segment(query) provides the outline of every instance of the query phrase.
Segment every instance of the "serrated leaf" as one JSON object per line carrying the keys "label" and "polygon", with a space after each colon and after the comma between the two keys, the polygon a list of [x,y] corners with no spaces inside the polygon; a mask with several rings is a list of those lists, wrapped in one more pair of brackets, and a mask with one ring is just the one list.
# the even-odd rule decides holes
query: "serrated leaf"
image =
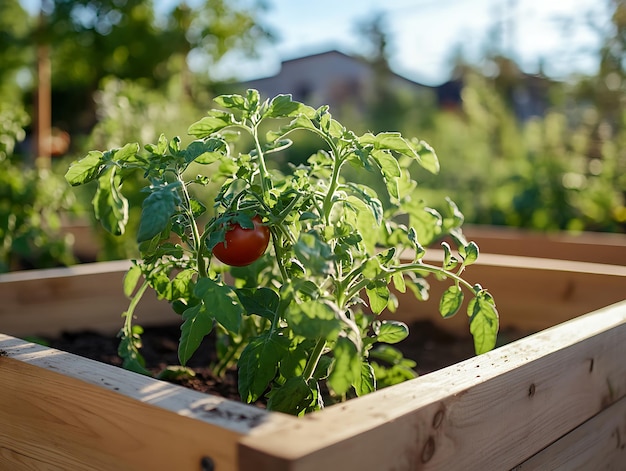
{"label": "serrated leaf", "polygon": [[495,348],[499,326],[499,316],[492,297],[483,291],[479,293],[469,302],[467,312],[470,319],[470,331],[474,339],[474,343],[475,351],[477,355],[484,353]]}
{"label": "serrated leaf", "polygon": [[228,153],[228,146],[223,140],[215,138],[211,138],[206,140],[198,140],[191,142],[183,152],[184,158],[186,163],[196,162],[197,163],[206,165],[218,161]]}
{"label": "serrated leaf", "polygon": [[377,282],[371,283],[366,287],[366,294],[368,298],[370,307],[373,313],[380,314],[387,306],[389,299],[389,289],[385,282]]}
{"label": "serrated leaf", "polygon": [[84,157],[71,165],[65,175],[65,178],[68,183],[73,186],[81,185],[94,180],[100,176],[100,173],[103,167],[102,152],[96,151],[91,151]]}
{"label": "serrated leaf", "polygon": [[234,123],[234,119],[231,113],[217,110],[211,110],[206,117],[191,125],[188,129],[188,134],[201,138],[210,137],[213,133],[217,132]]}
{"label": "serrated leaf", "polygon": [[453,285],[444,291],[440,300],[439,309],[440,313],[444,318],[448,318],[453,316],[457,313],[461,306],[463,302],[464,296],[462,289],[457,285]]}
{"label": "serrated leaf", "polygon": [[178,348],[178,357],[181,365],[185,365],[200,345],[205,336],[209,334],[213,327],[213,318],[206,307],[204,303],[202,303],[185,310],[182,315],[183,323],[181,326],[181,335]]}
{"label": "serrated leaf", "polygon": [[332,307],[326,303],[318,301],[306,301],[298,304],[294,303],[290,304],[285,314],[290,326],[296,335],[311,339],[323,338],[329,340],[334,340],[337,336],[341,329],[342,324]]}
{"label": "serrated leaf", "polygon": [[114,167],[110,167],[107,171],[100,176],[98,180],[98,186],[92,202],[96,219],[100,221],[103,227],[109,232],[114,235],[120,235],[124,233],[128,219],[128,201],[121,193],[120,189],[121,185],[121,178],[117,174]]}
{"label": "serrated leaf", "polygon": [[337,395],[341,396],[346,393],[361,374],[361,360],[356,347],[352,341],[344,337],[338,339],[333,351],[334,361],[327,381],[328,385]]}
{"label": "serrated leaf", "polygon": [[429,290],[430,286],[427,280],[423,278],[415,276],[415,274],[409,275],[409,281],[405,284],[419,301],[425,301],[429,299]]}
{"label": "serrated leaf", "polygon": [[232,94],[228,95],[222,95],[215,97],[214,101],[219,105],[231,109],[235,109],[243,111],[246,109],[246,100],[243,96],[236,94]]}
{"label": "serrated leaf", "polygon": [[452,256],[451,249],[447,242],[442,242],[441,245],[444,251],[443,268],[446,270],[451,270],[458,264],[458,260]]}
{"label": "serrated leaf", "polygon": [[354,388],[357,396],[362,396],[370,393],[376,391],[376,380],[374,371],[371,365],[365,362],[361,362],[361,374],[357,376],[354,382]]}
{"label": "serrated leaf", "polygon": [[137,241],[141,242],[149,240],[162,232],[167,227],[171,217],[176,213],[180,198],[177,192],[177,186],[172,184],[154,189],[147,198],[143,202],[140,222],[137,235]]}
{"label": "serrated leaf", "polygon": [[115,161],[123,163],[124,162],[134,161],[137,153],[139,150],[139,143],[129,143],[121,148],[113,150],[113,156]]}
{"label": "serrated leaf", "polygon": [[440,166],[437,155],[432,147],[424,141],[413,138],[410,142],[412,148],[417,153],[420,166],[433,174],[438,174],[440,170]]}
{"label": "serrated leaf", "polygon": [[268,396],[268,409],[273,411],[286,413],[294,415],[299,415],[305,411],[311,404],[314,398],[314,392],[302,376],[290,377],[283,385],[274,387]]}
{"label": "serrated leaf", "polygon": [[380,150],[374,150],[370,154],[379,166],[386,184],[387,190],[391,198],[396,200],[399,198],[398,179],[401,175],[400,167],[396,158],[388,152]]}
{"label": "serrated leaf", "polygon": [[405,323],[397,321],[393,321],[383,320],[378,327],[376,337],[378,342],[381,342],[389,344],[395,344],[407,338],[409,334],[409,328]]}
{"label": "serrated leaf", "polygon": [[277,333],[268,331],[257,337],[251,339],[242,352],[238,362],[238,387],[241,398],[248,403],[256,401],[265,391],[276,375],[279,364],[282,358],[287,352],[288,340]]}
{"label": "serrated leaf", "polygon": [[287,94],[281,94],[273,98],[270,103],[268,108],[264,114],[264,117],[273,118],[280,118],[296,116],[299,113],[303,111],[308,111],[306,106],[299,102],[292,100],[292,96]]}
{"label": "serrated leaf", "polygon": [[257,289],[237,289],[236,293],[245,310],[248,315],[254,314],[265,318],[273,322],[280,299],[276,292],[269,288],[262,287]]}
{"label": "serrated leaf", "polygon": [[434,209],[419,205],[416,207],[410,208],[409,217],[410,226],[414,228],[421,246],[428,246],[442,233],[442,219],[440,214]]}
{"label": "serrated leaf", "polygon": [[479,248],[476,243],[472,241],[467,244],[464,248],[464,258],[463,265],[468,266],[476,262],[478,258],[479,254]]}
{"label": "serrated leaf", "polygon": [[273,142],[283,137],[288,133],[294,130],[298,129],[302,129],[315,130],[317,129],[312,121],[310,117],[300,114],[296,117],[286,126],[281,127],[278,131],[268,131],[266,135],[267,142]]}
{"label": "serrated leaf", "polygon": [[206,305],[212,317],[217,321],[225,328],[231,332],[238,333],[240,328],[242,317],[245,312],[244,308],[239,300],[235,291],[229,286],[220,284],[208,278],[200,278],[196,283],[194,290],[194,295],[203,300],[203,305]]}

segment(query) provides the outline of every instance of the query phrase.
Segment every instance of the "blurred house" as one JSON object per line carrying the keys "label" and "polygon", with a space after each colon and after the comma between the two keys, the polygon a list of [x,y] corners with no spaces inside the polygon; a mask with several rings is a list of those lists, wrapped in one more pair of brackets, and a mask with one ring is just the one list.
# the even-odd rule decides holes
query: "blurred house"
{"label": "blurred house", "polygon": [[[238,83],[237,87],[243,90],[250,88],[258,89],[262,96],[269,97],[289,93],[295,99],[315,107],[327,104],[336,111],[348,106],[359,111],[366,111],[375,100],[383,85],[397,96],[428,103],[436,103],[441,110],[456,111],[462,109],[462,92],[465,82],[465,75],[469,69],[459,68],[455,70],[451,79],[438,86],[430,86],[416,82],[385,69],[381,72],[374,64],[358,57],[354,57],[335,50],[325,52],[319,53],[283,61],[279,72],[273,76]],[[520,120],[526,120],[533,116],[542,116],[548,107],[548,91],[551,83],[543,74],[533,75],[524,73],[512,60],[500,59],[498,63],[500,74],[493,79],[494,90],[504,97]]]}
{"label": "blurred house", "polygon": [[424,95],[425,99],[434,95],[434,88],[413,81],[389,71],[381,75],[371,63],[363,59],[351,56],[335,50],[329,51],[288,60],[282,62],[280,71],[274,76],[247,81],[237,84],[243,89],[253,88],[259,90],[262,96],[272,97],[278,94],[291,93],[294,99],[316,107],[325,104],[336,110],[348,105],[360,110],[365,110],[375,97],[382,77],[388,87],[401,95],[405,93]]}

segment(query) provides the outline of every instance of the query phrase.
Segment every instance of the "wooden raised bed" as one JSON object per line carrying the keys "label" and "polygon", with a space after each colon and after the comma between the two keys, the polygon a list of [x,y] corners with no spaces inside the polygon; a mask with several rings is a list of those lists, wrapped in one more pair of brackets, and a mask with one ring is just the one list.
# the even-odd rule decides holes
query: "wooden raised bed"
{"label": "wooden raised bed", "polygon": [[[626,270],[624,266],[485,253],[465,274],[470,281],[478,280],[495,295],[503,325],[539,332],[475,358],[299,419],[186,389],[15,338],[29,334],[47,334],[70,328],[95,327],[113,332],[120,327],[120,314],[126,306],[120,283],[128,262],[111,262],[68,269],[1,275],[0,285],[0,375],[0,469],[191,470],[263,470],[544,469],[623,469],[626,457]],[[422,304],[402,297],[400,311],[392,316],[409,321],[419,318],[437,318],[436,299],[446,284],[433,283],[433,300]],[[138,312],[139,324],[158,323],[170,315],[168,306],[146,299]],[[441,324],[453,330],[468,329],[462,314]]]}

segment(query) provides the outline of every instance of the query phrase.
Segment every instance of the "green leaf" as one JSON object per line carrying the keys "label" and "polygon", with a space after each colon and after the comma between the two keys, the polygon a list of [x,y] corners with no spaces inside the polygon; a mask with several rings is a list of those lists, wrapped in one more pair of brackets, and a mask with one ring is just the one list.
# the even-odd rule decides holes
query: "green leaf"
{"label": "green leaf", "polygon": [[241,398],[248,403],[256,401],[265,391],[276,375],[280,361],[287,352],[288,340],[275,331],[273,332],[267,331],[257,337],[252,338],[242,352],[238,362],[239,375],[238,378],[238,387]]}
{"label": "green leaf", "polygon": [[392,275],[392,280],[394,287],[397,291],[401,293],[405,293],[406,291],[406,285],[403,273],[399,272],[397,272]]}
{"label": "green leaf", "polygon": [[245,311],[234,290],[229,286],[220,284],[208,278],[200,278],[197,282],[194,291],[195,296],[203,300],[203,304],[213,317],[225,328],[229,331],[234,333],[238,333],[240,328],[242,317]]}
{"label": "green leaf", "polygon": [[314,395],[313,391],[302,376],[290,377],[283,385],[273,387],[271,392],[268,395],[268,409],[274,411],[286,413],[294,415],[300,415],[307,410],[314,400]]}
{"label": "green leaf", "polygon": [[226,108],[239,110],[244,111],[246,110],[246,100],[243,96],[236,94],[229,95],[223,95],[217,96],[214,100],[217,104]]}
{"label": "green leaf", "polygon": [[414,138],[410,140],[411,146],[417,155],[419,164],[425,169],[433,174],[438,174],[440,170],[440,166],[437,155],[432,147],[424,141]]}
{"label": "green leaf", "polygon": [[113,235],[120,235],[124,233],[126,225],[128,221],[128,201],[121,193],[121,178],[116,172],[114,167],[109,167],[109,169],[98,178],[98,188],[92,201],[95,216],[101,223],[104,228]]}
{"label": "green leaf", "polygon": [[435,210],[429,207],[425,207],[422,201],[408,203],[407,208],[409,212],[409,225],[414,228],[420,245],[425,247],[431,244],[442,232],[442,219],[440,214]]}
{"label": "green leaf", "polygon": [[317,130],[317,129],[310,117],[302,114],[299,114],[286,126],[281,127],[278,131],[268,131],[266,135],[266,140],[269,142],[273,142],[283,137],[288,133],[294,130],[299,129]]}
{"label": "green leaf", "polygon": [[443,268],[446,270],[451,270],[458,264],[458,260],[452,256],[451,249],[447,242],[442,242],[441,245],[444,251]]}
{"label": "green leaf", "polygon": [[442,221],[442,225],[443,231],[447,233],[459,228],[460,228],[464,221],[464,216],[455,203],[447,196],[445,199],[447,205],[444,212],[444,216]]}
{"label": "green leaf", "polygon": [[178,380],[186,378],[192,378],[196,376],[195,370],[184,366],[178,365],[169,365],[161,371],[157,376],[157,378],[166,381],[171,381]]}
{"label": "green leaf", "polygon": [[137,241],[141,242],[149,240],[163,231],[167,227],[171,217],[175,214],[180,203],[180,198],[177,191],[179,186],[178,184],[172,184],[154,188],[150,194],[143,202],[140,222],[137,235]]}
{"label": "green leaf", "polygon": [[123,289],[124,293],[127,297],[131,297],[141,277],[142,273],[141,268],[137,265],[133,264],[126,273],[124,277],[123,284]]}
{"label": "green leaf", "polygon": [[376,380],[375,376],[374,371],[371,365],[366,362],[361,362],[361,374],[357,376],[356,380],[354,382],[354,386],[357,396],[362,396],[370,393],[376,391]]}
{"label": "green leaf", "polygon": [[484,291],[480,291],[469,303],[467,311],[470,321],[470,331],[473,336],[475,351],[477,355],[484,353],[495,348],[499,326],[499,316],[493,300],[489,294]]}
{"label": "green leaf", "polygon": [[463,248],[463,254],[464,258],[463,263],[466,267],[476,262],[478,258],[479,254],[479,248],[475,242],[471,241]]}
{"label": "green leaf", "polygon": [[264,287],[256,289],[237,289],[236,293],[247,314],[249,315],[254,314],[265,318],[273,322],[280,299],[278,295],[274,290]]}
{"label": "green leaf", "polygon": [[379,165],[389,194],[392,199],[396,200],[399,198],[398,179],[401,175],[401,172],[399,164],[396,158],[388,152],[379,150],[375,150],[370,154]]}
{"label": "green leaf", "polygon": [[444,292],[440,300],[439,309],[440,313],[444,318],[448,318],[453,316],[457,313],[461,306],[463,302],[464,296],[462,289],[456,285],[452,285]]}
{"label": "green leaf", "polygon": [[418,300],[425,301],[429,299],[429,290],[430,286],[427,280],[421,277],[419,277],[413,273],[407,274],[409,281],[406,285]]}
{"label": "green leaf", "polygon": [[342,325],[333,308],[326,303],[317,300],[298,303],[291,303],[286,310],[285,316],[290,326],[295,334],[311,339],[323,338],[329,340],[334,340],[337,336],[341,329]]}
{"label": "green leaf", "polygon": [[113,155],[113,160],[119,163],[130,162],[135,161],[136,154],[139,150],[139,143],[129,143],[121,148],[111,151]]}
{"label": "green leaf", "polygon": [[209,137],[214,133],[234,124],[234,119],[231,113],[218,110],[211,110],[206,117],[191,125],[188,129],[188,134],[201,138]]}
{"label": "green leaf", "polygon": [[[145,360],[139,352],[139,348],[141,348],[141,339],[140,335],[143,333],[143,329],[139,326],[133,326],[130,332],[124,329],[120,334],[121,335],[120,342],[118,346],[118,354],[123,361],[122,365],[125,369],[149,376],[152,374],[145,368]],[[126,311],[123,315],[129,315]]]}
{"label": "green leaf", "polygon": [[338,339],[333,351],[334,360],[330,374],[327,381],[328,385],[337,395],[341,396],[345,394],[361,375],[361,360],[356,347],[352,341],[344,337]]}
{"label": "green leaf", "polygon": [[196,162],[200,164],[210,164],[219,160],[228,154],[228,146],[224,140],[216,138],[210,138],[206,140],[198,140],[191,142],[183,152],[184,158],[186,163]]}
{"label": "green leaf", "polygon": [[378,282],[373,282],[367,285],[366,289],[366,293],[368,298],[370,307],[375,314],[380,314],[387,306],[389,299],[390,293],[386,283],[380,281]]}
{"label": "green leaf", "polygon": [[87,183],[98,178],[103,167],[103,156],[102,152],[96,151],[91,151],[84,157],[78,161],[72,164],[66,173],[65,178],[70,185],[75,186]]}
{"label": "green leaf", "polygon": [[194,279],[197,271],[193,269],[186,269],[179,272],[170,283],[171,289],[169,300],[172,301],[180,299],[187,300],[191,298],[195,285]]}
{"label": "green leaf", "polygon": [[206,307],[204,303],[202,303],[185,310],[182,315],[183,323],[181,326],[181,335],[178,348],[178,357],[181,365],[185,365],[200,345],[205,336],[209,334],[213,327],[213,318]]}
{"label": "green leaf", "polygon": [[407,338],[409,334],[408,326],[402,322],[385,320],[378,324],[376,336],[377,341],[389,344],[395,344]]}
{"label": "green leaf", "polygon": [[297,101],[293,101],[291,95],[281,94],[283,95],[278,95],[272,99],[268,108],[264,114],[264,117],[273,118],[278,118],[291,117],[303,112],[313,117],[315,111],[311,108]]}

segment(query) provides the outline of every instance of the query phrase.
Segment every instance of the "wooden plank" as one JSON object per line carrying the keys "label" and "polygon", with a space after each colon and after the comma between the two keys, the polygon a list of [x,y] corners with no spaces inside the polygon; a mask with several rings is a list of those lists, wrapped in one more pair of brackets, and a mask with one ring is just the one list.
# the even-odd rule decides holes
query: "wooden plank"
{"label": "wooden plank", "polygon": [[219,470],[237,470],[236,445],[239,437],[254,430],[258,433],[279,423],[295,419],[217,397],[204,394],[70,354],[26,342],[4,335],[0,337],[0,469],[21,470],[142,470],[151,469],[201,470],[200,461],[208,456]]}
{"label": "wooden plank", "polygon": [[[502,328],[513,327],[526,331],[538,331],[626,298],[626,267],[619,266],[488,254],[481,254],[478,262],[467,269],[464,275],[472,283],[479,282],[494,295],[501,317]],[[44,270],[33,270],[0,275],[0,331],[14,336],[37,335],[56,335],[65,330],[77,331],[87,329],[113,333],[121,327],[120,314],[129,306],[122,290],[122,280],[130,262],[118,261],[78,265],[73,267]],[[382,317],[399,318],[408,322],[430,318],[442,328],[463,335],[467,334],[467,320],[463,314],[443,321],[438,312],[439,298],[450,283],[433,281],[431,285],[431,296],[427,302],[419,302],[410,294],[397,294],[401,305],[400,313],[387,313]],[[153,292],[148,292],[137,308],[137,323],[144,326],[155,325],[176,320],[168,303],[158,300]],[[431,250],[425,260],[435,264],[441,263],[441,251]]]}
{"label": "wooden plank", "polygon": [[[129,301],[123,293],[123,278],[130,265],[130,261],[112,261],[77,265],[72,267],[41,270],[30,270],[0,275],[0,332],[16,336],[33,335],[56,335],[65,330],[79,331],[85,329],[113,333],[119,330],[122,325],[121,314],[127,309]],[[142,299],[136,311],[139,324],[146,326],[170,322],[176,318],[167,302],[159,301],[153,291],[148,291]]]}
{"label": "wooden plank", "polygon": [[427,470],[510,469],[555,441],[626,395],[626,301],[581,317],[466,361],[424,376],[324,410],[303,419],[299,424],[256,437],[242,437],[240,451],[241,470],[303,471],[325,469],[362,470],[422,469]]}
{"label": "wooden plank", "polygon": [[[466,269],[463,275],[471,284],[479,283],[494,296],[498,308],[502,328],[514,328],[527,332],[536,332],[608,305],[626,299],[626,267],[610,265],[491,254],[480,254],[478,262]],[[442,319],[438,312],[439,300],[444,291],[451,283],[432,280],[429,300],[420,303],[409,291],[405,294],[395,293],[399,300],[400,306],[398,313],[384,313],[382,317],[400,319],[406,322],[429,319],[441,328],[462,335],[468,335],[467,317],[464,313],[468,298],[459,314],[452,318]],[[442,251],[430,250],[424,260],[435,265],[441,265]]]}
{"label": "wooden plank", "polygon": [[520,465],[516,466],[513,471],[546,470],[563,469],[573,471],[602,470],[609,471],[623,471],[626,467],[626,397],[606,409]]}
{"label": "wooden plank", "polygon": [[503,254],[541,258],[546,258],[618,265],[626,266],[626,234],[585,232],[581,233],[569,233],[565,232],[545,233],[508,227],[472,225],[464,225],[463,231],[467,238],[476,242],[483,253]]}

